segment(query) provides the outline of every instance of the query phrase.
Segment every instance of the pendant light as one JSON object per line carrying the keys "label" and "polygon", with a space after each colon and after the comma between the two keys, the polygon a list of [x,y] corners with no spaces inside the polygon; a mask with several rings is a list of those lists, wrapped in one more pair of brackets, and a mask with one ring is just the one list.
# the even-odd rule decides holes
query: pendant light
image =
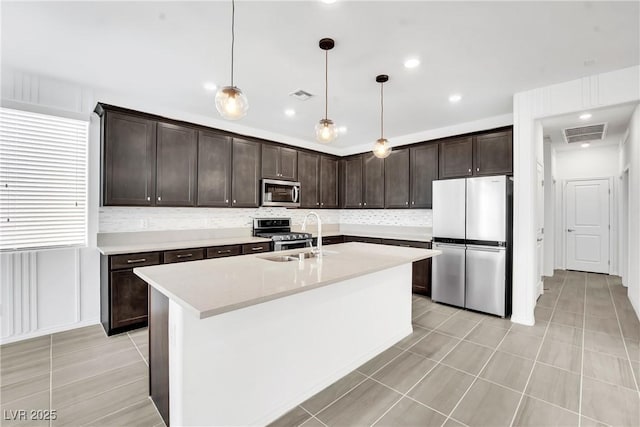
{"label": "pendant light", "polygon": [[389,156],[392,151],[387,139],[384,138],[384,113],[383,90],[383,84],[388,81],[389,78],[388,75],[378,75],[376,78],[376,82],[380,83],[380,87],[381,121],[381,135],[379,139],[374,143],[373,149],[373,153],[377,158],[381,158],[383,159]]}
{"label": "pendant light", "polygon": [[338,135],[337,129],[333,121],[328,118],[328,51],[332,49],[335,44],[333,39],[329,38],[324,38],[319,41],[319,47],[325,51],[325,113],[324,118],[319,121],[315,126],[316,138],[319,142],[325,143],[329,143],[336,139]]}
{"label": "pendant light", "polygon": [[229,120],[237,120],[242,118],[246,115],[248,108],[248,100],[242,91],[234,85],[234,53],[235,31],[235,0],[232,0],[232,14],[231,37],[231,85],[222,87],[218,91],[215,98],[216,108],[222,117]]}

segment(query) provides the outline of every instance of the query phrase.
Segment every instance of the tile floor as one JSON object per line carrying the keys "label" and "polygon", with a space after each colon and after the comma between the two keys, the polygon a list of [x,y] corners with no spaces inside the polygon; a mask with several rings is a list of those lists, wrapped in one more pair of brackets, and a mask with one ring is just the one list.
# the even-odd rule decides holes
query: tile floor
{"label": "tile floor", "polygon": [[[509,321],[436,304],[426,298],[413,296],[414,333],[297,407],[275,422],[274,426],[372,425],[381,426],[547,426],[592,425],[637,426],[640,422],[640,324],[626,297],[626,291],[616,277],[582,273],[557,271],[554,277],[545,281],[545,293],[537,302],[535,327],[516,326]],[[162,421],[148,398],[147,349],[147,330],[107,338],[97,325],[0,347],[2,426],[30,425],[162,426]],[[57,418],[54,422],[10,421],[11,409],[56,409]]]}

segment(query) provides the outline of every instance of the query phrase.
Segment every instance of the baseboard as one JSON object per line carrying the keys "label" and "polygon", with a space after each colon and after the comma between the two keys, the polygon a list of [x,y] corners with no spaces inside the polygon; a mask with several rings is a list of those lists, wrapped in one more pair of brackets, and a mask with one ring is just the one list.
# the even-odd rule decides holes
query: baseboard
{"label": "baseboard", "polygon": [[100,324],[100,318],[93,318],[95,319],[90,319],[79,322],[49,328],[41,329],[24,334],[16,335],[0,338],[0,345],[16,342],[47,335],[93,325]]}
{"label": "baseboard", "polygon": [[510,320],[514,323],[521,324],[527,326],[533,326],[535,325],[535,321],[534,317],[522,317],[514,316],[512,315]]}

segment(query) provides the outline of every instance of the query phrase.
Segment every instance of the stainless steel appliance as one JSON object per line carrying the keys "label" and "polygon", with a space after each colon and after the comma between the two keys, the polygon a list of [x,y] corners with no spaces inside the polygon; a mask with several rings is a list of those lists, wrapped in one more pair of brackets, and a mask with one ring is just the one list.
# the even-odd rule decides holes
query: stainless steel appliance
{"label": "stainless steel appliance", "polygon": [[442,251],[442,255],[434,258],[433,267],[432,300],[439,302],[506,317],[511,311],[512,178],[505,176],[484,177],[433,181],[433,248]]}
{"label": "stainless steel appliance", "polygon": [[300,183],[298,182],[287,181],[267,179],[263,179],[261,183],[261,206],[268,206],[293,207],[300,207]]}
{"label": "stainless steel appliance", "polygon": [[312,246],[312,235],[309,233],[291,232],[291,218],[253,218],[253,235],[259,237],[270,238],[274,244],[274,251],[278,251],[292,249],[308,247]]}

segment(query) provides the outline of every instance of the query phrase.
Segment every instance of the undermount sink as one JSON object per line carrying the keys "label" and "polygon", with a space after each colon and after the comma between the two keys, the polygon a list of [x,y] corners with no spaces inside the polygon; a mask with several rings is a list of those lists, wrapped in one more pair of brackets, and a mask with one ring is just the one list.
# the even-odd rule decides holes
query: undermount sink
{"label": "undermount sink", "polygon": [[[318,253],[307,251],[294,254],[286,255],[278,255],[264,256],[260,258],[270,261],[277,262],[284,262],[301,261],[305,259],[314,258],[318,258]],[[326,250],[322,252],[322,256],[338,253],[333,251],[326,251]]]}

